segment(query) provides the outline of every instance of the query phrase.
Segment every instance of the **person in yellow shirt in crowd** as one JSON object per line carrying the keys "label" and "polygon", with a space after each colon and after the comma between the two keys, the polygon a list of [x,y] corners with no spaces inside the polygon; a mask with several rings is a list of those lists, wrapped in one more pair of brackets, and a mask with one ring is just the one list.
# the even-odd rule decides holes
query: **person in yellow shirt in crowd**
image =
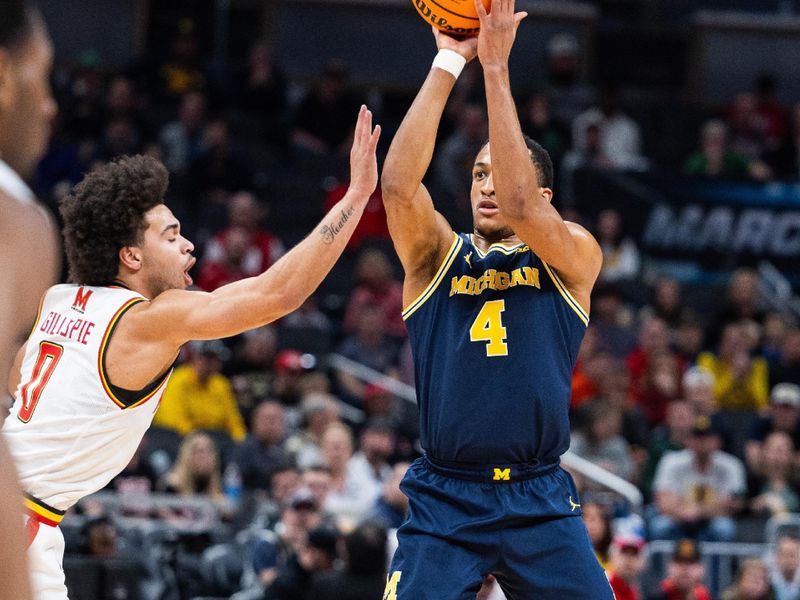
{"label": "person in yellow shirt in crowd", "polygon": [[717,353],[705,352],[698,355],[697,365],[706,369],[714,376],[714,394],[718,408],[725,410],[742,410],[759,411],[767,407],[769,394],[769,375],[767,362],[764,358],[752,356],[745,324],[733,323],[724,328]]}
{"label": "person in yellow shirt in crowd", "polygon": [[175,369],[164,393],[161,404],[154,418],[153,425],[160,427],[171,429],[184,436],[196,430],[224,431],[233,441],[240,442],[246,437],[246,427],[238,408],[234,392],[229,380],[220,372],[224,358],[228,351],[222,342],[215,340],[190,344],[192,355],[189,361]]}

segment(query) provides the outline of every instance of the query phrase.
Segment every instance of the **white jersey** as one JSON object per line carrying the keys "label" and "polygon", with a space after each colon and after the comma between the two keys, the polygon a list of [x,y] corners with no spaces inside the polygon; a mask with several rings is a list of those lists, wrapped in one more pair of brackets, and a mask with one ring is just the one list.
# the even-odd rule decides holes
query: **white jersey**
{"label": "white jersey", "polygon": [[[120,317],[133,305],[146,299],[139,294],[121,287],[94,287],[65,284],[52,287],[45,294],[36,324],[29,338],[21,368],[21,378],[10,415],[2,428],[15,461],[23,490],[29,495],[28,508],[56,522],[61,513],[85,496],[102,488],[128,464],[151,423],[169,376],[169,371],[140,392],[121,390],[110,383],[105,372],[105,350]],[[48,508],[55,509],[56,514],[48,513]]]}

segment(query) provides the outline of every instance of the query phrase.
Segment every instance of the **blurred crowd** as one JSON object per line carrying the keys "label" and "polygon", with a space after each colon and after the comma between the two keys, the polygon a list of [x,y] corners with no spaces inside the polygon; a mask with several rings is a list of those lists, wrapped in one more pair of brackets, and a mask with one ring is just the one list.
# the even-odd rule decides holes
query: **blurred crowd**
{"label": "blurred crowd", "polygon": [[[413,386],[413,368],[403,320],[400,276],[377,190],[345,256],[314,298],[279,322],[231,339],[190,344],[181,356],[150,430],[133,460],[100,497],[87,499],[64,522],[68,554],[107,558],[136,555],[151,582],[153,598],[226,597],[281,600],[380,598],[394,530],[404,521],[408,501],[398,486],[410,462],[420,455],[416,407],[380,378],[367,378],[331,359],[332,353]],[[574,372],[571,405],[572,451],[639,487],[647,503],[638,519],[620,498],[577,474],[589,534],[620,598],[800,600],[800,528],[784,534],[767,555],[741,561],[729,590],[716,589],[697,542],[763,541],[768,518],[800,512],[800,328],[792,316],[765,304],[756,272],[745,267],[731,273],[726,287],[705,295],[664,274],[645,272],[639,247],[623,233],[621,214],[605,209],[592,223],[566,208],[594,232],[604,251],[603,271],[592,297],[591,321]],[[255,42],[241,62],[211,70],[189,24],[178,31],[165,55],[112,71],[89,51],[74,65],[57,65],[53,82],[60,109],[50,146],[36,173],[36,192],[53,206],[90,167],[121,154],[146,153],[163,159],[172,177],[167,200],[197,248],[196,286],[207,291],[268,269],[346,191],[347,153],[358,107],[366,97],[390,136],[408,105],[386,92],[353,86],[344,63],[332,59],[317,76],[290,81],[266,44]],[[654,160],[645,154],[649,132],[628,115],[621,90],[608,83],[594,85],[584,78],[576,39],[559,33],[547,43],[547,68],[518,100],[522,129],[549,149],[557,168],[556,196],[569,208],[572,173],[587,164],[599,169],[646,169]],[[775,79],[765,74],[724,106],[709,107],[693,152],[671,158],[671,166],[689,175],[762,181],[800,178],[800,107],[778,102]],[[471,64],[460,78],[447,109],[429,179],[434,199],[456,228],[469,227],[470,165],[488,133],[478,64]],[[647,557],[650,540],[676,540],[675,550],[659,571]],[[200,499],[214,508],[210,516],[171,499]],[[157,522],[160,534],[142,535],[141,522]]]}

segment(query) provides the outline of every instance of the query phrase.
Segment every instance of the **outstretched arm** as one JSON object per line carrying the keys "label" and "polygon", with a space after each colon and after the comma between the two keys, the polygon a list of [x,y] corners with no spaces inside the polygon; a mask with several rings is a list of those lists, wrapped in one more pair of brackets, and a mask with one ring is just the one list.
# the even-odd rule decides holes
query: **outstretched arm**
{"label": "outstretched arm", "polygon": [[[445,106],[456,80],[454,74],[433,66],[391,143],[385,162],[381,178],[382,190],[389,228],[395,247],[405,272],[404,305],[410,303],[425,287],[443,259],[452,240],[452,230],[444,218],[434,210],[433,202],[422,180],[431,162],[437,132]],[[434,29],[437,48],[450,50],[460,55],[468,62],[476,56],[477,42],[475,38],[459,41]]]}
{"label": "outstretched arm", "polygon": [[167,291],[142,307],[135,306],[126,317],[126,331],[141,342],[164,341],[175,349],[185,342],[195,339],[213,339],[230,336],[275,320],[297,309],[316,289],[339,258],[352,234],[377,183],[376,147],[380,133],[379,125],[372,130],[372,113],[362,106],[357,122],[351,154],[351,182],[348,192],[328,213],[313,232],[263,274],[225,285],[210,293],[180,290]]}
{"label": "outstretched arm", "polygon": [[600,249],[593,237],[580,225],[565,222],[551,204],[552,190],[541,186],[528,149],[524,140],[510,86],[508,60],[518,25],[527,13],[514,13],[515,0],[493,0],[491,11],[488,15],[480,0],[474,0],[480,21],[478,53],[483,68],[486,89],[493,182],[498,206],[511,227],[543,260],[555,269],[582,305],[587,309],[591,288],[599,272],[602,261]]}

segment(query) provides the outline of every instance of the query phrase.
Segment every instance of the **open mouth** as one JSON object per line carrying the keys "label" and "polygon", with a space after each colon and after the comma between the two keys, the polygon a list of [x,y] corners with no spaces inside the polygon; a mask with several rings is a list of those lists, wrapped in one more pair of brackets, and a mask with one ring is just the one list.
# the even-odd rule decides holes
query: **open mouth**
{"label": "open mouth", "polygon": [[193,257],[192,257],[184,271],[184,278],[187,284],[187,286],[193,283],[192,277],[188,273],[195,264],[197,260]]}
{"label": "open mouth", "polygon": [[485,216],[492,216],[496,215],[499,211],[497,204],[493,201],[486,199],[482,199],[479,203],[477,208],[479,213]]}

